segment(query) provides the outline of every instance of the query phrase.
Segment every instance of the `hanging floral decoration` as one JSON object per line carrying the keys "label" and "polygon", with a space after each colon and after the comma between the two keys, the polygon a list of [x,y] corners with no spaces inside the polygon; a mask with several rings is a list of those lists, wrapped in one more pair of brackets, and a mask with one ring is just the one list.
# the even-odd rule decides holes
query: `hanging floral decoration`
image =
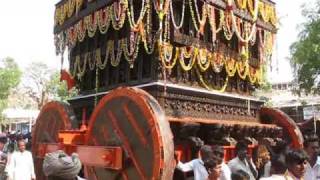
{"label": "hanging floral decoration", "polygon": [[[81,79],[88,68],[91,70],[95,68],[104,69],[108,63],[116,67],[124,57],[132,69],[139,53],[140,47],[143,47],[146,53],[150,54],[154,53],[156,48],[163,66],[167,69],[171,69],[178,65],[186,72],[195,69],[199,78],[199,82],[205,87],[209,89],[214,89],[202,74],[211,71],[218,73],[225,69],[227,75],[225,83],[219,91],[224,91],[230,78],[237,75],[244,80],[248,80],[253,84],[262,82],[262,72],[261,67],[254,67],[250,65],[250,61],[249,46],[258,43],[259,59],[260,64],[264,63],[272,53],[274,34],[257,27],[256,23],[258,18],[276,27],[277,23],[277,19],[274,6],[268,2],[263,2],[259,0],[225,0],[226,4],[225,10],[215,8],[204,1],[198,2],[198,0],[182,0],[182,11],[179,19],[175,18],[173,0],[142,0],[139,8],[132,2],[135,0],[119,0],[86,16],[64,31],[55,35],[56,54],[62,54],[66,47],[73,48],[78,42],[83,42],[85,38],[91,38],[95,36],[97,32],[105,35],[111,27],[114,30],[121,30],[128,22],[130,30],[128,36],[117,41],[111,40],[107,42],[106,49],[98,49],[75,56],[73,62],[73,66],[70,68],[72,76]],[[201,48],[197,46],[192,46],[176,47],[170,43],[170,36],[171,28],[177,30],[182,29],[187,9],[189,12],[193,26],[196,31],[198,36],[204,35],[206,25],[208,24],[211,36],[212,42],[215,43],[217,34],[222,31],[225,39],[230,40],[235,36],[237,37],[239,46],[238,52],[224,51],[218,49],[212,52],[205,48]],[[67,19],[78,13],[84,4],[83,0],[66,0],[64,4],[57,6],[55,13],[55,26],[60,26],[64,24]],[[244,20],[236,16],[234,12],[236,8],[242,11],[246,11],[251,17],[251,21]],[[154,9],[159,20],[159,29],[154,33],[152,18],[154,15],[152,11]],[[105,54],[103,60],[101,54]],[[219,14],[219,19],[215,16]]]}

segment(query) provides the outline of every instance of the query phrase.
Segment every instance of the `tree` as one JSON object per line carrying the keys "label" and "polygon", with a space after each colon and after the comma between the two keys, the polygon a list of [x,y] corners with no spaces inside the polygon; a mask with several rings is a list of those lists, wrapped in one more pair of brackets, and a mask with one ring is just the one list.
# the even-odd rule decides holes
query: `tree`
{"label": "tree", "polygon": [[292,44],[290,48],[291,52],[291,56],[290,60],[292,65],[294,69],[295,77],[297,84],[296,92],[300,93],[302,92],[307,94],[312,93],[320,93],[320,12],[320,0],[318,0],[313,8],[304,7],[302,14],[306,17],[306,21],[303,25],[297,41]]}
{"label": "tree", "polygon": [[0,61],[0,117],[2,116],[2,112],[7,106],[8,96],[10,95],[10,91],[18,85],[20,81],[22,72],[20,70],[14,59],[8,57],[1,60]]}
{"label": "tree", "polygon": [[25,74],[26,82],[25,80],[24,88],[27,95],[35,101],[39,109],[48,102],[52,100],[57,100],[64,101],[71,96],[76,94],[73,90],[71,94],[67,90],[65,83],[60,82],[60,72],[49,68],[47,65],[41,62],[34,62],[29,65]]}
{"label": "tree", "polygon": [[48,87],[50,91],[51,97],[53,100],[64,101],[65,101],[71,97],[75,96],[78,93],[76,89],[74,88],[69,91],[67,90],[67,86],[65,81],[61,82],[60,77],[60,71],[56,71],[51,75],[50,80],[48,83]]}

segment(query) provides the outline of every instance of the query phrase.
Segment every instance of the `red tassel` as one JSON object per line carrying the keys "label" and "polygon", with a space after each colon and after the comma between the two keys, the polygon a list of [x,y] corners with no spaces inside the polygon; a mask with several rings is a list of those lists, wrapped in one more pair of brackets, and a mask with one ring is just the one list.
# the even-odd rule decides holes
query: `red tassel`
{"label": "red tassel", "polygon": [[75,85],[75,81],[71,76],[66,70],[61,70],[60,75],[60,81],[63,82],[61,81],[66,81],[67,83],[67,88],[68,90],[72,89]]}

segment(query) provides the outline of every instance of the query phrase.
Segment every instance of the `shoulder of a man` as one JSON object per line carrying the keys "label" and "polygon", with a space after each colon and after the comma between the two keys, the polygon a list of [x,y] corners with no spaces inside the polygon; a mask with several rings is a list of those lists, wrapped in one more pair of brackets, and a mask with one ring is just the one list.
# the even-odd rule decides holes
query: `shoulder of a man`
{"label": "shoulder of a man", "polygon": [[221,165],[221,169],[224,171],[230,171],[230,169],[228,165],[227,164],[223,162]]}
{"label": "shoulder of a man", "polygon": [[287,180],[287,178],[285,176],[281,175],[273,175],[269,177],[263,177],[259,179],[261,180]]}
{"label": "shoulder of a man", "polygon": [[238,157],[234,158],[227,163],[229,164],[227,164],[229,167],[234,165],[238,164],[238,158],[236,158]]}
{"label": "shoulder of a man", "polygon": [[275,180],[275,178],[271,177],[263,177],[258,180]]}

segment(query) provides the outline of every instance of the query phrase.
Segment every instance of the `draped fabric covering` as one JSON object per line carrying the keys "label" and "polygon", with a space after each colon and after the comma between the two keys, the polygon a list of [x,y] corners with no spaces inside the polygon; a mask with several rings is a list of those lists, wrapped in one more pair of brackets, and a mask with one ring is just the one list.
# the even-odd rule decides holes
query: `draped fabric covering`
{"label": "draped fabric covering", "polygon": [[70,179],[77,177],[78,174],[81,169],[81,163],[79,158],[77,154],[75,153],[74,153],[70,156],[69,156],[62,151],[57,151],[55,152],[46,154],[45,158],[43,162],[43,171],[46,176],[50,176],[59,177],[63,178]]}

